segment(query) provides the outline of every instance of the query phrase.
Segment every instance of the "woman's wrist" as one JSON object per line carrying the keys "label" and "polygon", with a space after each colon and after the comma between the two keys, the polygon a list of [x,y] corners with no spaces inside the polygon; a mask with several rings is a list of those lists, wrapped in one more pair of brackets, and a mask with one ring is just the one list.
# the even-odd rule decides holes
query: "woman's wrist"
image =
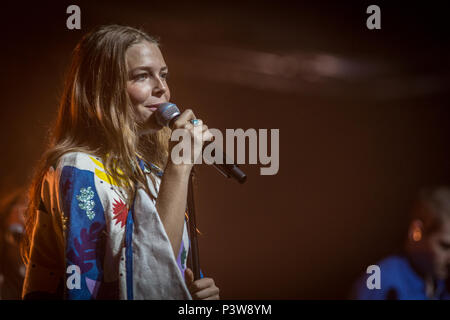
{"label": "woman's wrist", "polygon": [[192,167],[192,165],[188,164],[175,164],[171,161],[169,160],[164,171],[165,173],[169,173],[177,175],[181,177],[188,177],[191,171]]}

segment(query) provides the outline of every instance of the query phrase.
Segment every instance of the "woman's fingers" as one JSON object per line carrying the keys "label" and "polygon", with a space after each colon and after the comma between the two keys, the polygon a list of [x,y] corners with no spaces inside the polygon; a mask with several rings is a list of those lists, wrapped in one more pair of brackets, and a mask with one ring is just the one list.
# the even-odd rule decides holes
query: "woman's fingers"
{"label": "woman's fingers", "polygon": [[[212,133],[208,130],[208,126],[204,125],[202,119],[197,119],[194,113],[191,109],[186,109],[177,119],[174,124],[172,129],[184,129],[189,130],[192,136],[196,138],[197,142],[201,136],[201,140],[206,141],[212,141],[213,137]],[[190,121],[194,119],[198,120],[195,125]],[[197,126],[201,128],[201,130],[196,130]]]}
{"label": "woman's fingers", "polygon": [[[186,109],[177,119],[174,123],[172,127],[173,132],[178,129],[185,130],[187,131],[183,135],[183,139],[190,137],[191,141],[191,164],[198,163],[199,158],[202,157],[202,152],[200,152],[205,142],[213,141],[214,137],[212,133],[208,130],[208,126],[204,124],[201,119],[197,119],[194,113],[191,109]],[[175,142],[173,140],[170,145],[170,150],[175,146]],[[195,119],[194,123],[190,120],[194,120]],[[188,164],[184,162],[182,163]]]}
{"label": "woman's fingers", "polygon": [[185,109],[187,110],[183,111],[174,123],[172,129],[185,128],[186,123],[193,119],[196,119],[194,112],[190,109]]}
{"label": "woman's fingers", "polygon": [[190,287],[191,285],[194,281],[194,276],[192,270],[190,268],[186,268],[185,273],[185,281],[187,286]]}
{"label": "woman's fingers", "polygon": [[215,287],[211,288],[204,289],[193,294],[192,295],[193,298],[197,300],[203,300],[201,299],[208,300],[215,300],[219,299],[219,288]]}
{"label": "woman's fingers", "polygon": [[[196,121],[197,121],[195,125],[189,120],[189,121],[185,123],[184,128],[190,130],[191,130],[195,127],[199,127],[201,126],[203,127],[203,121],[200,119],[196,119]],[[203,132],[203,128],[202,129]]]}
{"label": "woman's fingers", "polygon": [[[189,131],[196,141],[198,141],[202,143],[206,141],[212,141],[213,137],[212,133],[208,130],[208,126],[203,124],[203,122],[201,119],[197,119],[196,118],[197,122],[194,126],[190,121],[185,123],[183,128]],[[202,130],[197,130],[200,129]]]}
{"label": "woman's fingers", "polygon": [[191,283],[189,287],[191,294],[194,299],[219,299],[219,289],[215,284],[213,279],[211,278],[202,278]]}
{"label": "woman's fingers", "polygon": [[219,300],[220,298],[219,293],[216,294],[216,295],[208,297],[202,300]]}
{"label": "woman's fingers", "polygon": [[202,139],[204,140],[202,141],[212,141],[214,140],[214,136],[213,135],[210,131],[206,129],[203,133]]}

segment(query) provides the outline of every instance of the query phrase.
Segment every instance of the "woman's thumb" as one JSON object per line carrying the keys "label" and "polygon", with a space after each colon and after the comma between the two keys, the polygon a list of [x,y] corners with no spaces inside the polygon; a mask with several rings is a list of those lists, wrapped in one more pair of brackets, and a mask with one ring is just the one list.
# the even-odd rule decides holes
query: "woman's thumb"
{"label": "woman's thumb", "polygon": [[186,285],[189,287],[194,280],[194,276],[192,270],[190,268],[186,268],[185,273],[185,277]]}

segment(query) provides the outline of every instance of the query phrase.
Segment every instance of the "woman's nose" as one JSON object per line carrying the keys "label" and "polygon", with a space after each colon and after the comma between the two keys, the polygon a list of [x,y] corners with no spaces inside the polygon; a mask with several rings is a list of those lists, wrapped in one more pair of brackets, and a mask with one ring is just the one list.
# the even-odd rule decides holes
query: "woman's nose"
{"label": "woman's nose", "polygon": [[167,92],[167,85],[160,77],[156,78],[155,83],[153,87],[153,95],[158,96],[160,96]]}

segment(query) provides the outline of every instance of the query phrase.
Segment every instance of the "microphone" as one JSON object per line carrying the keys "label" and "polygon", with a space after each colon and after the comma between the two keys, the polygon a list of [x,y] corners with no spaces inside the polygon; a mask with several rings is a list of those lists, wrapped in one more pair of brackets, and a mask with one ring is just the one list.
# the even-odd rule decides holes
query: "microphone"
{"label": "microphone", "polygon": [[[170,102],[160,103],[155,114],[156,120],[159,125],[164,126],[171,127],[173,123],[180,115],[180,111],[176,105]],[[241,184],[245,182],[247,177],[245,173],[235,164],[227,164],[227,155],[216,148],[214,152],[217,152],[220,156],[223,163],[219,164],[213,163],[214,167],[227,178],[231,177],[237,180]],[[210,142],[206,142],[205,146],[209,144]],[[212,155],[215,156],[215,154]]]}

